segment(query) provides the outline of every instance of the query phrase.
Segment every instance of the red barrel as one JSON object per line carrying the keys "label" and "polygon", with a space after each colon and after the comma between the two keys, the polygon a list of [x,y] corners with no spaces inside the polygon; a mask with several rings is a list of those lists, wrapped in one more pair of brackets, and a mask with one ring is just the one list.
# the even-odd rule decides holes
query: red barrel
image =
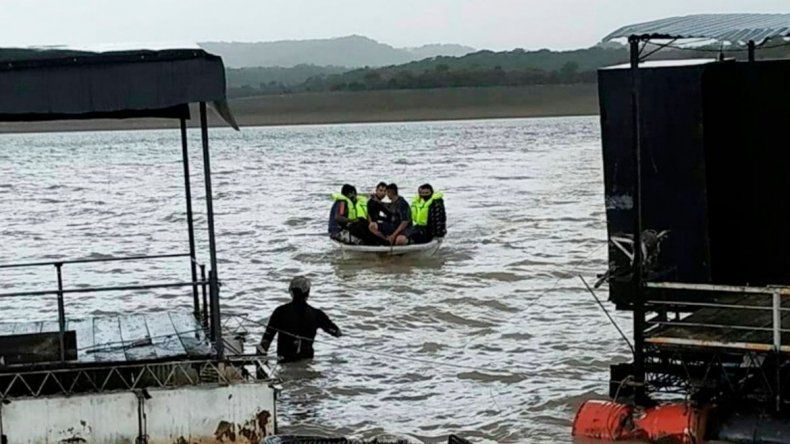
{"label": "red barrel", "polygon": [[590,400],[584,402],[579,409],[574,419],[572,432],[573,436],[584,437],[607,440],[613,440],[624,439],[632,434],[633,428],[632,416],[634,407],[613,402],[596,400]]}
{"label": "red barrel", "polygon": [[605,401],[591,400],[582,404],[573,422],[573,436],[613,441],[622,440],[647,440],[653,442],[689,444],[701,441],[704,437],[708,409],[699,409],[688,404],[666,404],[638,411],[628,405]]}
{"label": "red barrel", "polygon": [[640,415],[634,418],[635,429],[643,430],[650,441],[659,441],[669,443],[677,443],[688,444],[701,441],[704,436],[707,410],[701,410],[688,404],[666,404],[647,409]]}

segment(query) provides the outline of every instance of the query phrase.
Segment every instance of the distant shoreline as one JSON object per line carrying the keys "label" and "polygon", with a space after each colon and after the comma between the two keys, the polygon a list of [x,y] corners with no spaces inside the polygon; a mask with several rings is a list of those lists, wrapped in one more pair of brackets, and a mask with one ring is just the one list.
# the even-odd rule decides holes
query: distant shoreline
{"label": "distant shoreline", "polygon": [[[328,92],[257,96],[230,100],[230,106],[240,126],[266,126],[454,120],[598,115],[597,84],[572,84],[567,85],[535,85],[515,87],[495,87],[365,91],[353,92]],[[0,123],[0,133],[49,132],[103,130],[126,130],[175,128],[179,125],[174,120],[152,119],[102,120]],[[211,126],[226,126],[211,112],[209,120]],[[198,125],[194,109],[190,127]]]}

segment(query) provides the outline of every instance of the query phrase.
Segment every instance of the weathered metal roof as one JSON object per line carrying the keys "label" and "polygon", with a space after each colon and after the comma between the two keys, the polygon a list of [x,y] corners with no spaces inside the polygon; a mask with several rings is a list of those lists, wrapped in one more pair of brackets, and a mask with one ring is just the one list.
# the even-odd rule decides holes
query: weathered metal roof
{"label": "weathered metal roof", "polygon": [[232,126],[237,127],[226,103],[226,88],[224,67],[221,58],[198,49],[178,49],[158,51],[143,50],[102,52],[63,50],[39,50],[7,48],[0,50],[0,121],[37,121],[71,119],[150,117],[189,118],[188,104],[199,102],[213,103],[221,116]]}
{"label": "weathered metal roof", "polygon": [[634,36],[639,36],[643,38],[662,39],[705,38],[734,43],[744,43],[750,41],[760,42],[766,39],[774,37],[790,37],[790,14],[698,14],[663,19],[626,26],[620,28],[606,36],[602,41],[608,41],[619,38]]}

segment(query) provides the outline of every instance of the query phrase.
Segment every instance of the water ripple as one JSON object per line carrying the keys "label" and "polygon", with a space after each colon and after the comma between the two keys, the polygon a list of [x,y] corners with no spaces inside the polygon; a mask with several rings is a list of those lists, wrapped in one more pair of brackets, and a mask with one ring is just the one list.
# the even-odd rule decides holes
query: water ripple
{"label": "water ripple", "polygon": [[[459,433],[479,442],[568,442],[573,411],[584,398],[605,396],[609,362],[626,357],[627,350],[574,276],[579,272],[591,277],[605,270],[605,220],[598,121],[594,117],[254,128],[211,130],[219,269],[225,311],[265,320],[273,308],[288,299],[287,282],[293,274],[306,274],[314,280],[313,304],[325,310],[347,334],[339,340],[320,335],[315,362],[285,366],[279,371],[285,382],[277,413],[284,433],[345,433],[369,437],[387,433],[406,433],[429,442],[445,442],[448,433]],[[3,245],[0,263],[60,258],[187,252],[188,244],[178,130],[1,135],[0,140],[0,208]],[[399,258],[342,261],[324,237],[331,193],[349,181],[365,192],[381,181],[396,182],[409,199],[424,181],[445,192],[450,234],[440,256],[418,261]],[[181,258],[147,263],[78,264],[63,267],[66,287],[189,280],[189,263]],[[110,293],[71,297],[67,302],[67,316],[190,308],[191,293],[172,289],[160,292]],[[199,262],[208,263],[199,132],[190,130],[192,191]],[[17,290],[51,289],[56,282],[52,268],[2,270],[2,288]],[[55,300],[28,298],[0,306],[0,320],[55,319]],[[262,329],[254,327],[248,338],[256,342]],[[630,324],[617,312],[621,325]]]}

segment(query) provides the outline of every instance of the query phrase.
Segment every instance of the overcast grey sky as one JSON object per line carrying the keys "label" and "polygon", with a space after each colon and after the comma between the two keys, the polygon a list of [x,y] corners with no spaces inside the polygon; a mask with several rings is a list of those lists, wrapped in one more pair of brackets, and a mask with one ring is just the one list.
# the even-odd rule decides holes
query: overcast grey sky
{"label": "overcast grey sky", "polygon": [[188,1],[154,0],[0,0],[0,46],[24,46],[54,44],[84,45],[142,42],[250,41],[320,38],[359,34],[396,46],[414,46],[434,42],[466,44],[481,49],[541,48],[564,49],[592,46],[603,36],[621,25],[676,15],[718,12],[790,12],[790,0],[399,0],[194,0]]}

